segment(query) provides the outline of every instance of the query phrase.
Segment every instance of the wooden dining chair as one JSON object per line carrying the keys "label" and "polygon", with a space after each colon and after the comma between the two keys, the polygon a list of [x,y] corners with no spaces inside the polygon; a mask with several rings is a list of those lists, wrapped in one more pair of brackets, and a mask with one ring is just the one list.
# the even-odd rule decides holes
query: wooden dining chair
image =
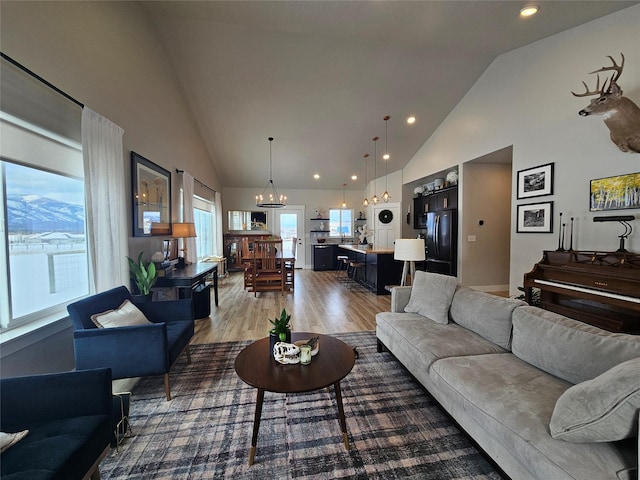
{"label": "wooden dining chair", "polygon": [[298,238],[293,236],[291,247],[291,256],[284,259],[285,265],[285,287],[289,290],[293,290],[295,282],[295,261],[297,245]]}
{"label": "wooden dining chair", "polygon": [[253,266],[252,268],[253,258],[253,253],[250,247],[249,241],[248,237],[241,237],[241,263],[243,267],[244,275],[244,289],[252,289]]}
{"label": "wooden dining chair", "polygon": [[284,295],[285,289],[285,267],[282,258],[282,240],[256,240],[254,243],[252,269],[252,290],[257,297],[257,292],[272,291],[280,290],[282,295]]}

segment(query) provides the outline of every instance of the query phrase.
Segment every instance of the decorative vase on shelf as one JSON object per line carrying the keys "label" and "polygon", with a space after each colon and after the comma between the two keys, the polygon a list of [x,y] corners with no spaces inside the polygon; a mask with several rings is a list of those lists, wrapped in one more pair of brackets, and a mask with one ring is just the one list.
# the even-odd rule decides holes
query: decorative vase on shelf
{"label": "decorative vase on shelf", "polygon": [[320,222],[319,226],[319,230],[324,231],[324,222]]}

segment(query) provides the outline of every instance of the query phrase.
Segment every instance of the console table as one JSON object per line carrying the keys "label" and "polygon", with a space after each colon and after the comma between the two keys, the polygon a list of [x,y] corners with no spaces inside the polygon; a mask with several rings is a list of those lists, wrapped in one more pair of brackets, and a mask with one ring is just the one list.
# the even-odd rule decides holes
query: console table
{"label": "console table", "polygon": [[155,287],[174,287],[179,288],[182,298],[191,298],[193,290],[199,285],[204,284],[205,278],[209,275],[213,275],[213,285],[215,304],[218,307],[218,276],[217,278],[218,267],[218,263],[199,262],[194,264],[186,265],[184,268],[173,270],[170,276],[158,277],[156,282]]}

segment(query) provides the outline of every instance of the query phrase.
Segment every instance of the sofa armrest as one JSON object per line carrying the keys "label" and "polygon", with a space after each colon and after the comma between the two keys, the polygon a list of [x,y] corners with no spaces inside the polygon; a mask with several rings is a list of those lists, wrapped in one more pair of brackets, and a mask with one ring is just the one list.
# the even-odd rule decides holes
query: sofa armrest
{"label": "sofa armrest", "polygon": [[155,323],[171,321],[189,321],[193,322],[193,304],[192,299],[180,299],[171,301],[149,302],[137,303],[136,305],[150,321]]}
{"label": "sofa armrest", "polygon": [[165,374],[169,370],[168,355],[167,327],[165,323],[109,328],[100,328],[74,331],[75,366],[79,370],[111,367],[113,379]]}
{"label": "sofa armrest", "polygon": [[112,378],[110,368],[98,369],[0,379],[0,396],[2,424],[2,431],[6,431],[4,427],[18,427],[40,422],[91,415],[111,415],[112,403]]}
{"label": "sofa armrest", "polygon": [[394,286],[391,291],[391,307],[390,309],[392,313],[400,313],[404,312],[404,307],[408,304],[411,292],[411,286]]}

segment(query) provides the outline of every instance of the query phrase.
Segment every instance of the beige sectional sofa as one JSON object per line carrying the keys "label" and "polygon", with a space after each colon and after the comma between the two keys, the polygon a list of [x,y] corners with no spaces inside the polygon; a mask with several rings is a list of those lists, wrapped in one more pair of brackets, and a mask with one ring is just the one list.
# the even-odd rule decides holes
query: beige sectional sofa
{"label": "beige sectional sofa", "polygon": [[376,314],[378,351],[389,350],[497,464],[514,480],[536,479],[541,480],[632,480],[638,477],[640,389],[640,336],[612,333],[557,314],[527,305],[519,300],[498,297],[457,285],[456,278],[417,271],[413,287],[393,287],[390,311]]}

